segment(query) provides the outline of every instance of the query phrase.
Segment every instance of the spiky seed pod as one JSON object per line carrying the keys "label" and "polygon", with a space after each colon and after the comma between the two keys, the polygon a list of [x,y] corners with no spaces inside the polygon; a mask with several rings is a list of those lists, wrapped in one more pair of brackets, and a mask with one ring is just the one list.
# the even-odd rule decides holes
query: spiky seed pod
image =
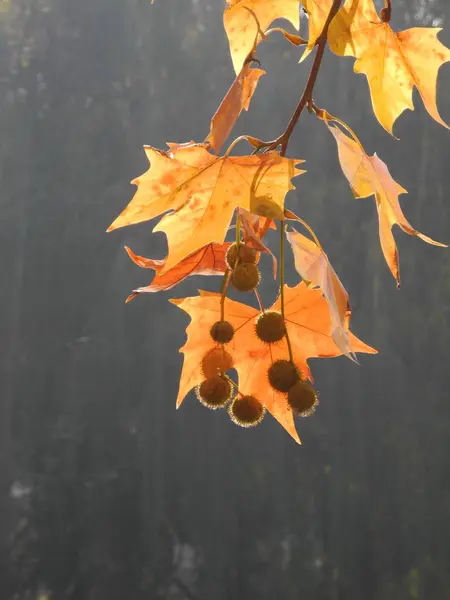
{"label": "spiky seed pod", "polygon": [[215,376],[205,380],[196,388],[196,393],[199,400],[203,405],[211,409],[223,408],[231,398],[232,394],[232,388],[230,382],[220,375],[215,375]]}
{"label": "spiky seed pod", "polygon": [[232,272],[231,281],[234,287],[240,291],[247,292],[256,288],[260,281],[260,273],[258,268],[252,263],[244,263],[239,264]]}
{"label": "spiky seed pod", "polygon": [[210,330],[210,336],[214,341],[222,344],[229,343],[232,339],[234,335],[234,329],[231,323],[225,320],[221,320],[214,323]]}
{"label": "spiky seed pod", "polygon": [[277,311],[267,311],[260,314],[256,320],[255,327],[256,334],[259,339],[267,343],[274,343],[279,341],[286,335],[286,330],[284,320],[282,314]]}
{"label": "spiky seed pod", "polygon": [[226,261],[229,268],[233,269],[236,265],[238,257],[239,255],[239,262],[256,263],[258,258],[258,252],[254,249],[249,247],[244,244],[239,244],[239,253],[236,243],[233,243],[228,249],[226,255]]}
{"label": "spiky seed pod", "polygon": [[294,414],[305,417],[310,415],[314,412],[315,408],[318,403],[318,396],[316,391],[308,382],[298,381],[288,390],[288,402]]}
{"label": "spiky seed pod", "polygon": [[289,360],[277,360],[272,364],[268,370],[268,376],[271,386],[278,391],[285,393],[299,380],[299,375],[294,365]]}
{"label": "spiky seed pod", "polygon": [[218,371],[224,373],[233,367],[233,361],[231,355],[225,351],[223,347],[216,347],[205,355],[202,361],[202,371],[206,380],[218,375]]}
{"label": "spiky seed pod", "polygon": [[266,409],[255,397],[248,395],[249,396],[238,397],[233,401],[228,410],[231,420],[236,424],[242,427],[252,427],[258,425],[263,419],[265,415]]}

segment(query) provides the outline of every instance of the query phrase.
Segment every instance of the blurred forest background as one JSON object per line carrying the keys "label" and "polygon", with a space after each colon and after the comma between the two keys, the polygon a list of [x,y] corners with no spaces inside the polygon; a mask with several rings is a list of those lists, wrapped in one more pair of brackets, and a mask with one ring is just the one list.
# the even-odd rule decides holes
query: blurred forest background
{"label": "blurred forest background", "polygon": [[[304,446],[298,447],[270,416],[251,432],[235,427],[224,413],[206,411],[191,394],[177,413],[174,405],[188,317],[166,299],[195,294],[199,287],[218,290],[219,278],[192,278],[171,293],[142,297],[125,306],[123,302],[133,288],[150,282],[150,273],[133,265],[122,248],[126,244],[143,256],[164,257],[165,236],[153,234],[149,223],[108,234],[104,230],[125,206],[135,190],[127,183],[147,168],[142,144],[164,147],[166,141],[202,140],[209,131],[209,120],[234,77],[222,23],[223,0],[67,0],[2,0],[0,6],[0,175],[1,181],[0,254],[0,597],[6,600],[134,600],[163,598],[169,600],[442,600],[450,597],[450,366],[450,254],[397,231],[403,286],[398,292],[379,248],[376,208],[373,199],[355,201],[338,164],[335,142],[323,126],[305,112],[293,136],[288,155],[307,159],[308,174],[298,178],[286,204],[310,222],[351,296],[354,333],[381,351],[376,357],[362,356],[360,367],[343,358],[311,362],[322,401],[314,417],[297,422]],[[450,241],[450,134],[426,114],[416,93],[416,111],[403,114],[396,126],[397,141],[384,132],[372,114],[366,79],[352,73],[352,61],[327,53],[315,92],[315,102],[346,121],[358,134],[369,153],[377,152],[409,193],[401,202],[412,226],[440,241]],[[299,51],[275,34],[260,47],[259,58],[268,75],[262,78],[249,114],[242,117],[235,131],[271,140],[283,130],[303,89],[311,61],[298,66]],[[393,0],[394,24],[399,28],[421,25],[445,27],[439,38],[450,46],[450,8],[446,0]],[[450,123],[450,66],[441,69],[438,99],[443,118]],[[277,287],[267,277],[262,290],[266,303],[274,299]],[[298,281],[289,256],[288,281]]]}

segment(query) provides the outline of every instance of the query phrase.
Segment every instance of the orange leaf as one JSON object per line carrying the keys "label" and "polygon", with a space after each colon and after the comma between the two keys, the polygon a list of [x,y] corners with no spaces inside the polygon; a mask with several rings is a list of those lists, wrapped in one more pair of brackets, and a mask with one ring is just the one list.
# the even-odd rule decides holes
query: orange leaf
{"label": "orange leaf", "polygon": [[223,243],[235,208],[241,207],[259,215],[274,218],[281,218],[283,214],[284,197],[289,190],[294,189],[290,179],[304,171],[295,168],[302,160],[283,158],[275,151],[259,155],[217,157],[208,152],[204,144],[189,143],[182,145],[169,144],[170,151],[164,152],[151,147],[144,148],[152,168],[134,181],[138,186],[138,190],[128,206],[109,228],[108,231],[124,226],[149,220],[169,210],[173,211],[161,220],[153,231],[162,231],[167,235],[169,251],[162,273],[166,272],[192,253],[212,242]]}
{"label": "orange leaf", "polygon": [[441,125],[448,127],[439,114],[436,102],[436,91],[438,71],[442,64],[450,60],[450,51],[437,38],[440,28],[414,28],[399,32],[394,32],[388,22],[383,22],[379,17],[372,0],[347,0],[332,22],[329,31],[329,41],[331,49],[337,54],[343,56],[352,56],[356,58],[354,69],[356,73],[364,73],[368,80],[374,113],[382,126],[392,135],[394,121],[406,109],[414,109],[412,94],[415,85],[418,89],[428,113]]}
{"label": "orange leaf", "polygon": [[302,3],[308,14],[308,44],[300,60],[301,63],[311,52],[315,46],[317,41],[323,30],[327,19],[333,4],[333,0],[302,0]]}
{"label": "orange leaf", "polygon": [[248,110],[251,99],[256,89],[260,77],[265,74],[265,71],[258,69],[252,69],[249,62],[243,66],[241,71],[234,81],[211,121],[210,133],[205,141],[210,142],[212,148],[218,152],[229,135],[243,109]]}
{"label": "orange leaf", "polygon": [[225,258],[227,250],[231,244],[227,243],[222,244],[212,243],[202,248],[186,258],[171,269],[160,275],[165,265],[165,260],[150,259],[137,255],[129,248],[125,246],[126,251],[135,264],[142,268],[153,269],[156,274],[151,284],[145,287],[136,288],[126,301],[129,301],[141,293],[150,293],[169,290],[170,289],[191,275],[219,275],[224,274],[227,268]]}
{"label": "orange leaf", "polygon": [[243,227],[244,241],[248,246],[262,252],[270,254],[272,258],[274,280],[276,278],[277,272],[277,259],[270,249],[262,242],[262,239],[269,229],[274,227],[273,221],[271,219],[267,219],[253,215],[247,211],[240,209],[239,216]]}
{"label": "orange leaf", "polygon": [[308,286],[320,288],[328,304],[331,316],[332,330],[332,338],[336,344],[348,358],[356,361],[349,341],[348,330],[351,311],[348,294],[331,265],[327,256],[324,251],[308,238],[294,230],[286,233],[287,238],[291,245],[294,256],[296,270]]}
{"label": "orange leaf", "polygon": [[247,57],[257,43],[261,41],[261,32],[258,32],[258,23],[263,33],[274,20],[281,18],[288,19],[298,31],[299,27],[299,0],[227,0],[227,7],[224,13],[224,25],[229,40],[231,56],[236,74],[240,72]]}
{"label": "orange leaf", "polygon": [[340,164],[356,198],[363,198],[375,195],[376,203],[379,219],[379,233],[382,250],[388,265],[399,286],[400,280],[398,253],[391,227],[396,224],[407,234],[416,236],[428,243],[438,246],[446,247],[446,245],[435,241],[413,229],[403,214],[399,202],[399,195],[408,192],[392,178],[386,164],[375,154],[369,157],[360,143],[344,134],[339,128],[327,124],[337,143]]}
{"label": "orange leaf", "polygon": [[[242,394],[255,396],[279,422],[296,441],[300,443],[295,427],[292,413],[287,404],[286,395],[276,391],[269,385],[267,373],[273,361],[280,359],[289,360],[288,348],[285,339],[275,344],[266,344],[257,337],[255,331],[255,320],[259,313],[257,309],[226,298],[224,306],[226,320],[234,326],[234,336],[230,343],[224,345],[224,350],[230,355],[233,368],[237,370],[239,390]],[[331,338],[331,318],[328,305],[320,290],[309,289],[303,282],[292,288],[285,286],[285,305],[286,325],[292,345],[294,359],[304,378],[313,379],[307,361],[310,357],[329,358],[342,355],[342,351]],[[190,315],[192,321],[187,328],[187,341],[180,351],[185,354],[177,403],[179,407],[187,393],[203,380],[202,363],[206,357],[222,346],[215,344],[208,334],[212,325],[221,318],[221,295],[201,292],[200,296],[171,300]],[[377,353],[372,349],[349,332],[350,343],[354,352]],[[280,311],[281,304],[279,298],[271,308]]]}

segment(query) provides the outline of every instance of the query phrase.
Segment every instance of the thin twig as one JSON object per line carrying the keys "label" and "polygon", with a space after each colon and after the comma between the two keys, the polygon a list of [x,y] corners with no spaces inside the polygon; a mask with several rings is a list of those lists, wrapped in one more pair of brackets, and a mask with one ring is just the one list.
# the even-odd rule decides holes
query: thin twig
{"label": "thin twig", "polygon": [[317,40],[317,50],[304,92],[283,134],[275,140],[271,142],[264,143],[261,147],[268,150],[272,150],[280,146],[280,155],[285,156],[290,137],[297,123],[304,108],[312,103],[312,95],[322,61],[327,41],[328,28],[330,24],[340,7],[342,0],[334,0],[330,11],[321,34]]}

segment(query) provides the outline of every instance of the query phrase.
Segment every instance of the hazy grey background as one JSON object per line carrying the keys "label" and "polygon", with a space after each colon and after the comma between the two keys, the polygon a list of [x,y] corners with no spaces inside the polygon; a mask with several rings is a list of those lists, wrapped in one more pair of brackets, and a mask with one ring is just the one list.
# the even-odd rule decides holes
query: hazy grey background
{"label": "hazy grey background", "polygon": [[[219,279],[192,278],[170,293],[139,298],[125,307],[124,300],[134,286],[148,284],[151,275],[132,264],[122,247],[126,244],[145,256],[164,257],[166,240],[149,223],[107,234],[104,230],[130,200],[134,190],[127,182],[148,168],[141,145],[204,139],[209,130],[209,120],[234,77],[222,24],[223,1],[204,0],[52,0],[3,0],[0,16],[1,193],[0,234],[0,537],[1,545],[0,596],[6,600],[135,600],[161,598],[172,600],[442,600],[450,597],[450,392],[450,254],[397,231],[403,286],[398,292],[379,249],[377,217],[373,199],[355,201],[339,168],[334,140],[314,118],[305,113],[291,140],[289,155],[307,159],[308,174],[298,178],[286,204],[310,222],[352,298],[354,333],[381,351],[377,357],[362,356],[360,367],[345,359],[311,361],[322,402],[314,418],[297,422],[304,445],[299,448],[270,417],[251,432],[234,427],[224,413],[206,411],[191,395],[176,413],[175,402],[187,316],[166,300],[195,293],[198,287],[217,289]],[[384,132],[372,115],[365,77],[352,74],[352,59],[339,59],[327,53],[315,93],[316,103],[350,123],[370,153],[377,152],[409,193],[401,202],[413,226],[438,240],[450,241],[449,174],[450,133],[427,116],[416,94],[417,111],[403,115],[395,128],[399,142]],[[235,132],[271,139],[282,131],[302,91],[311,60],[298,66],[300,52],[275,35],[262,46],[259,56],[268,75],[262,78],[249,114],[242,118]],[[441,39],[450,45],[450,9],[445,0],[393,2],[396,25],[444,24]],[[450,66],[442,68],[438,96],[443,117],[450,123]],[[268,277],[262,289],[266,303],[277,293]],[[289,258],[289,283],[297,281]]]}

